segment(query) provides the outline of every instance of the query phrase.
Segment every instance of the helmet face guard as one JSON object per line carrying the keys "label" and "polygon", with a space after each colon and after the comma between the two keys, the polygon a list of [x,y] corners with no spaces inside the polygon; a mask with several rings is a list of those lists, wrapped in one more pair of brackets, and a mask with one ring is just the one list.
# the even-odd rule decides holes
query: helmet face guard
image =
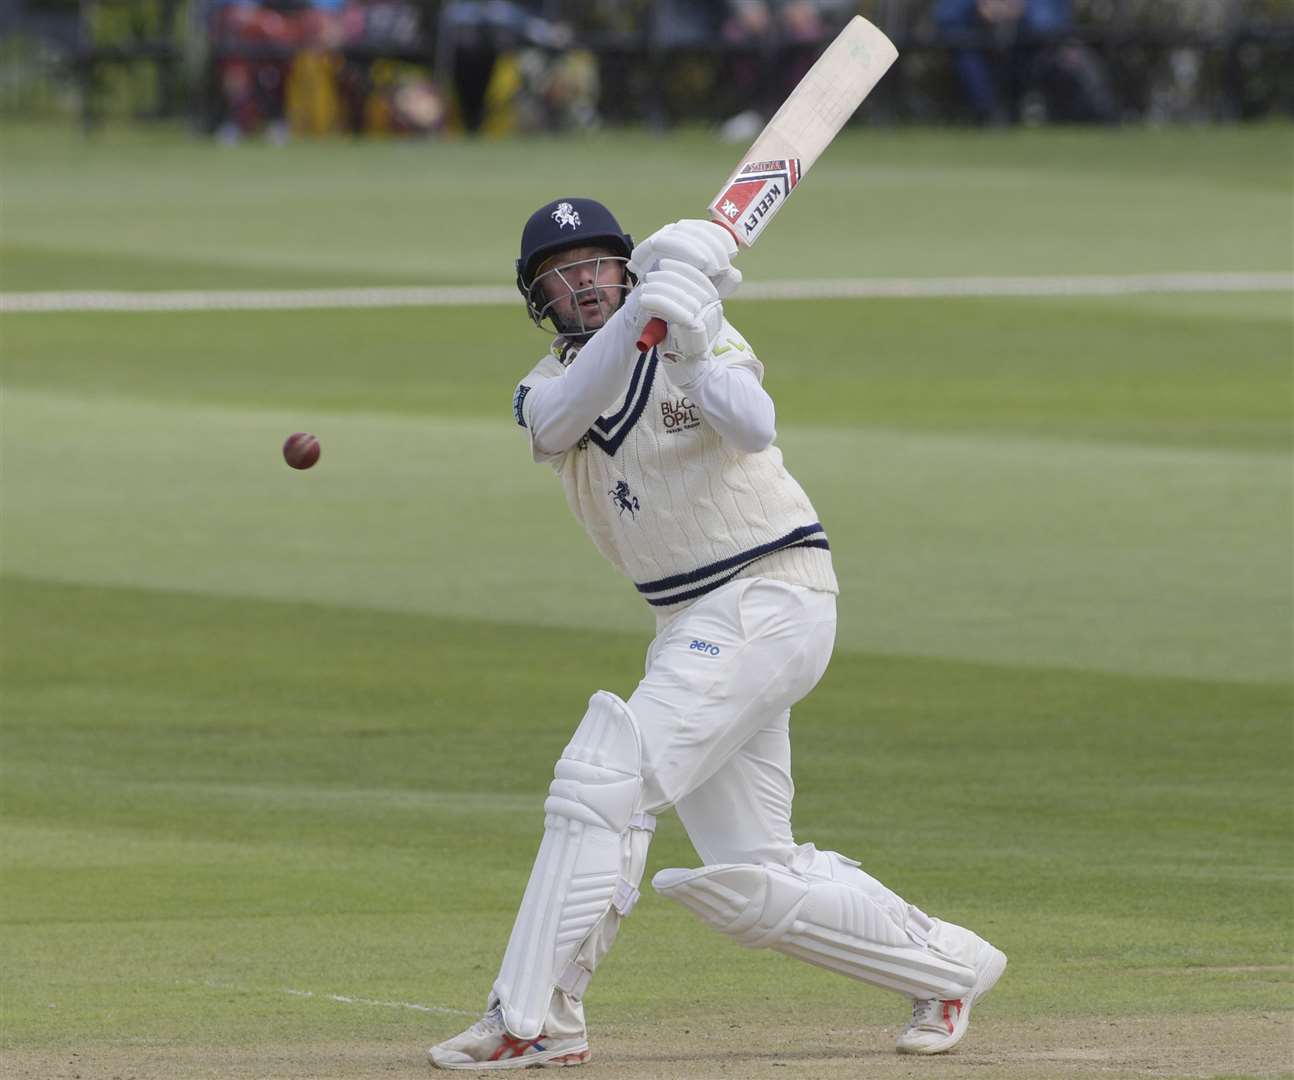
{"label": "helmet face guard", "polygon": [[[556,264],[534,277],[526,294],[528,314],[537,327],[552,331],[571,340],[583,340],[595,333],[623,303],[636,280],[627,268],[627,257],[618,255],[604,255],[572,262],[561,262],[560,253]],[[583,285],[578,284],[577,274],[588,277],[584,270],[591,263],[591,283]],[[607,267],[613,265],[617,268],[616,281],[607,282]],[[595,313],[601,316],[593,326],[587,322]],[[597,305],[589,311],[588,305]]]}
{"label": "helmet face guard", "polygon": [[[621,281],[611,284],[602,281],[603,261],[616,260],[624,267],[633,248],[633,241],[603,204],[590,198],[571,197],[554,200],[533,213],[523,229],[519,257],[516,263],[516,284],[526,302],[528,316],[540,328],[547,319],[555,332],[573,340],[585,340],[601,326],[587,327],[580,301],[594,294],[601,307],[610,299],[611,307],[603,311],[602,322],[619,307],[636,281],[625,267]],[[539,267],[566,249],[597,247],[608,251],[593,268],[595,285],[577,289],[571,276],[578,263],[558,263],[539,275]],[[569,316],[558,309],[563,306],[570,307]]]}

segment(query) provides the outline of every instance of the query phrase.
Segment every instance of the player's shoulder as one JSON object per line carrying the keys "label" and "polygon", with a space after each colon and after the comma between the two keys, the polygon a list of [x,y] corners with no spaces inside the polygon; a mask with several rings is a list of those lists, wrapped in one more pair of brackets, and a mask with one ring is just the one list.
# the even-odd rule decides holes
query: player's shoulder
{"label": "player's shoulder", "polygon": [[538,362],[517,384],[514,390],[512,405],[513,414],[517,424],[523,428],[528,426],[524,406],[527,397],[534,387],[548,380],[561,376],[566,369],[563,358],[564,354],[555,344],[552,350],[542,358]]}
{"label": "player's shoulder", "polygon": [[536,363],[521,381],[537,379],[553,378],[561,375],[566,368],[564,352],[557,343]]}
{"label": "player's shoulder", "polygon": [[565,370],[565,366],[560,358],[553,353],[549,353],[539,360],[518,382],[518,386],[533,386],[539,382],[561,376]]}

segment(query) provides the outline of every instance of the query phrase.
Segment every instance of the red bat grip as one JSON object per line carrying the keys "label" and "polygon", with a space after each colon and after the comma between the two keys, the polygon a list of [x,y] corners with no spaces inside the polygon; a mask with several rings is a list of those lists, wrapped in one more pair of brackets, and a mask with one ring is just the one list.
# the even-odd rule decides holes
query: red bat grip
{"label": "red bat grip", "polygon": [[637,341],[636,346],[640,352],[647,352],[659,343],[667,333],[667,325],[661,318],[653,317],[646,325]]}

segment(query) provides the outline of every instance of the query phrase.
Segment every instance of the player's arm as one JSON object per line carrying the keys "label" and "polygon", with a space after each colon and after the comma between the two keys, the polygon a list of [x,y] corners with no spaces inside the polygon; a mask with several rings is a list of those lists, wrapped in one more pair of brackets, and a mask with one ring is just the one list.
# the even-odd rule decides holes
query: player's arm
{"label": "player's arm", "polygon": [[672,259],[661,259],[658,268],[645,274],[641,288],[642,311],[662,319],[669,327],[661,346],[667,377],[674,387],[687,394],[727,443],[744,452],[757,452],[767,447],[775,436],[775,411],[772,401],[760,384],[762,366],[750,355],[747,363],[735,362],[735,353],[747,354],[747,347],[724,320],[717,288],[704,272],[692,265]]}
{"label": "player's arm", "polygon": [[746,453],[756,453],[770,445],[776,437],[776,412],[774,403],[761,384],[763,367],[743,340],[726,323],[724,329],[707,358],[697,365],[691,379],[670,380],[697,405],[708,422],[730,445]]}
{"label": "player's arm", "polygon": [[541,455],[559,454],[573,447],[595,421],[621,394],[638,356],[635,341],[646,317],[640,314],[637,296],[631,293],[624,304],[585,344],[574,361],[559,377],[545,379],[527,387],[524,383],[517,389],[521,399],[516,406],[516,421],[530,430],[534,449]]}

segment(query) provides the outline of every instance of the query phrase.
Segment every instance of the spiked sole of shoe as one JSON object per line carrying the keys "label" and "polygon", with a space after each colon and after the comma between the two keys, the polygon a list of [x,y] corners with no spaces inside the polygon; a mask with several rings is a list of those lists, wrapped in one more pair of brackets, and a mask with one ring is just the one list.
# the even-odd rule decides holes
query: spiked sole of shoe
{"label": "spiked sole of shoe", "polygon": [[495,1061],[440,1062],[429,1055],[432,1065],[441,1069],[471,1071],[489,1071],[512,1070],[532,1068],[554,1068],[578,1066],[587,1063],[591,1057],[590,1049],[586,1046],[569,1050],[528,1055]]}

